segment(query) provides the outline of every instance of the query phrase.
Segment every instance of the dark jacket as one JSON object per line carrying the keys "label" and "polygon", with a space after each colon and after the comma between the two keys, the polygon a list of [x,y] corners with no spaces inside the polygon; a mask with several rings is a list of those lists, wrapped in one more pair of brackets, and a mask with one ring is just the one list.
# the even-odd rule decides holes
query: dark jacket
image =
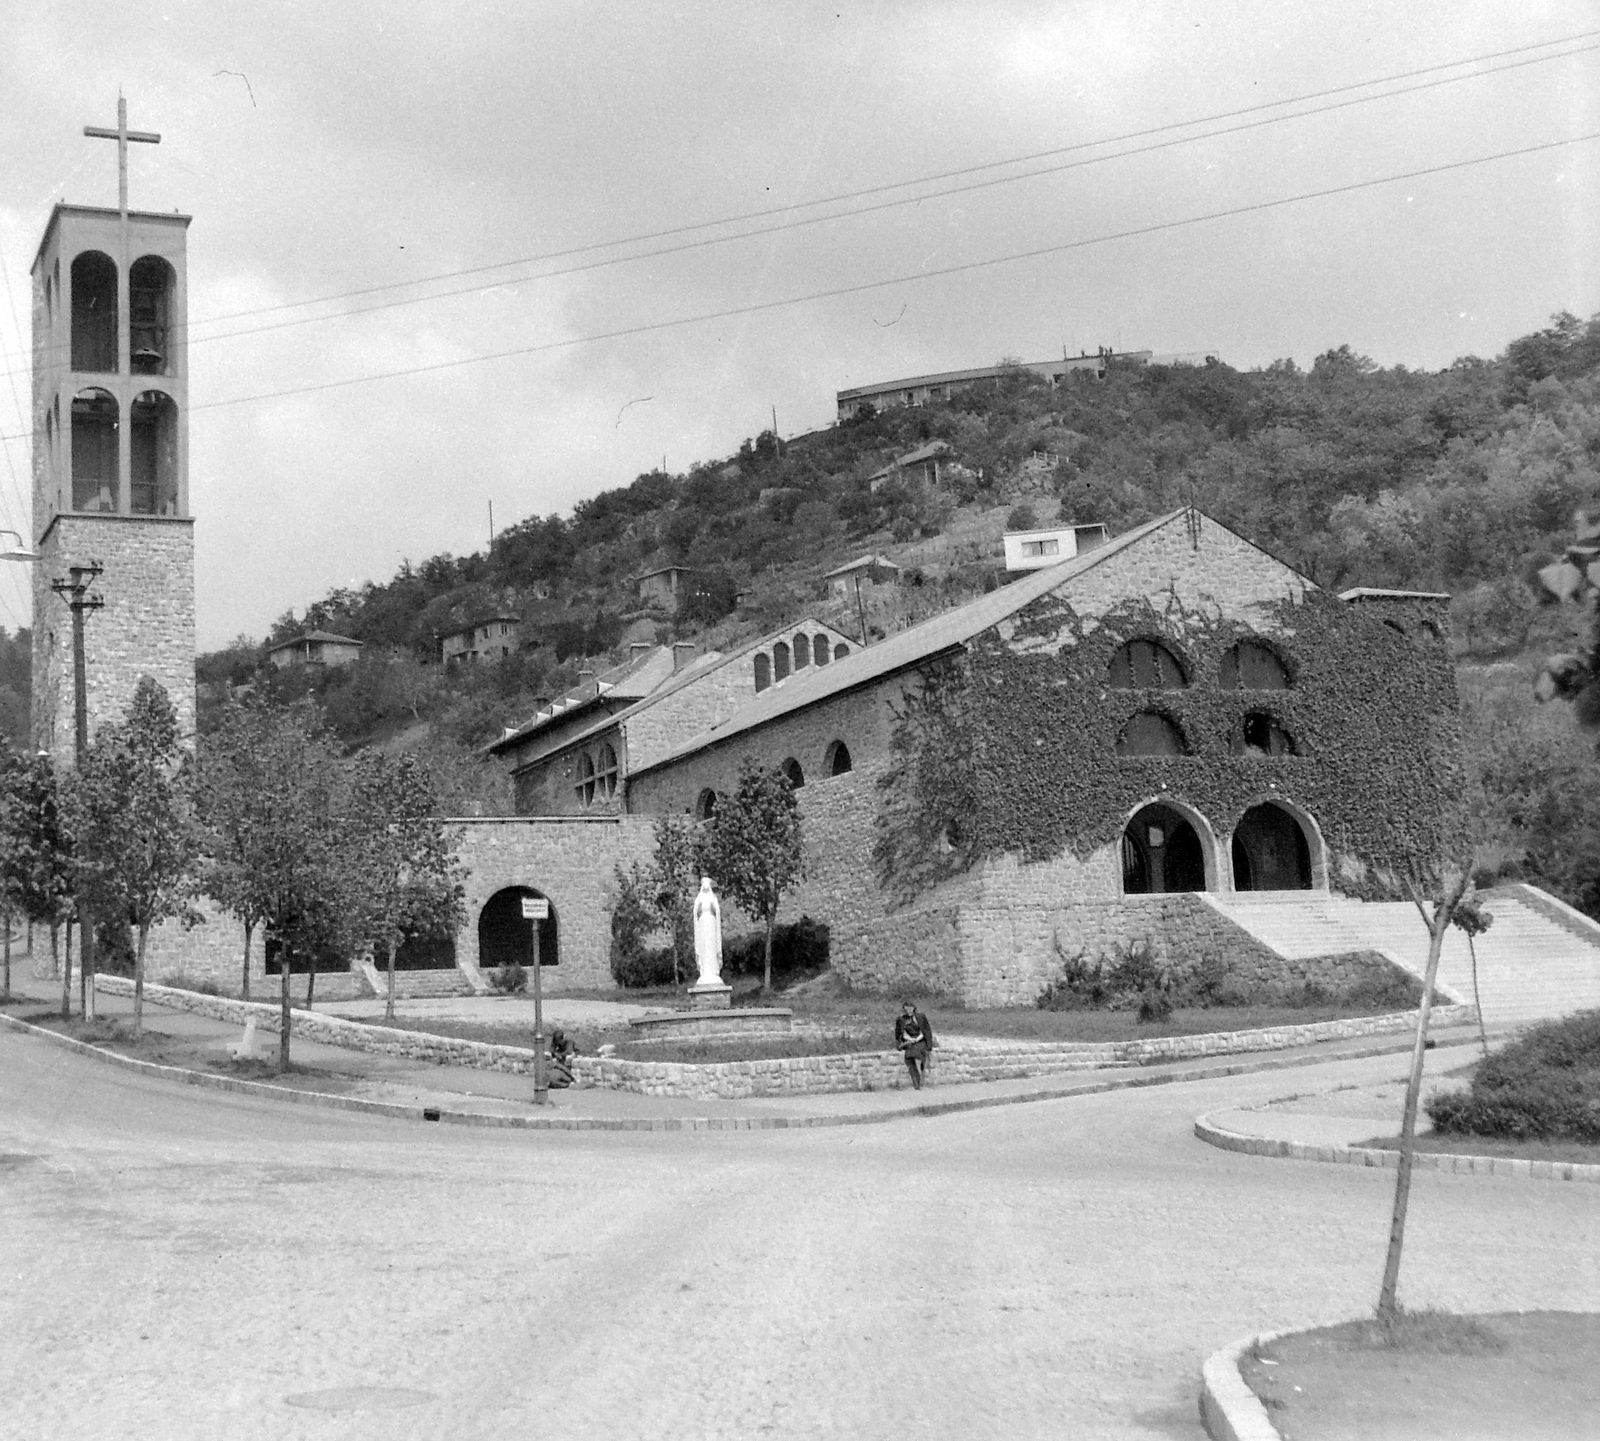
{"label": "dark jacket", "polygon": [[924,1059],[934,1044],[932,1028],[926,1017],[919,1009],[910,1016],[901,1013],[896,1019],[894,1031],[897,1048],[917,1059]]}

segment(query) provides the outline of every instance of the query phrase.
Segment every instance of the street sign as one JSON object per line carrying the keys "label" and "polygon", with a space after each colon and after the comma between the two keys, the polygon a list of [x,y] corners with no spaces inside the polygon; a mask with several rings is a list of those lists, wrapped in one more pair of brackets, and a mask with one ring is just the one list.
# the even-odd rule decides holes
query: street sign
{"label": "street sign", "polygon": [[549,918],[549,904],[548,899],[525,897],[521,901],[521,908],[522,918],[526,920],[543,920]]}

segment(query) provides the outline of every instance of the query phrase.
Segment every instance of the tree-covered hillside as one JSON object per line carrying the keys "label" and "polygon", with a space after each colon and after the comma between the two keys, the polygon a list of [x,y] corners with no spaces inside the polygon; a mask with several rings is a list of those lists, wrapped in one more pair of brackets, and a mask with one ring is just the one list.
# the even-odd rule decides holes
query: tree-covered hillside
{"label": "tree-covered hillside", "polygon": [[[506,795],[466,758],[580,676],[626,655],[627,642],[686,638],[719,646],[813,612],[848,629],[881,633],[1005,582],[998,537],[1005,528],[1064,519],[1105,522],[1115,533],[1191,500],[1328,587],[1370,585],[1451,591],[1461,662],[1484,673],[1463,680],[1467,734],[1507,870],[1521,867],[1575,901],[1600,909],[1600,890],[1583,855],[1600,856],[1600,818],[1581,796],[1600,793],[1594,756],[1562,710],[1532,718],[1533,655],[1557,646],[1572,617],[1537,607],[1525,577],[1564,544],[1574,512],[1600,494],[1600,320],[1562,315],[1492,359],[1465,357],[1438,373],[1379,367],[1342,345],[1302,368],[1287,360],[1247,373],[1224,365],[1119,368],[1054,389],[1021,368],[939,404],[881,412],[783,441],[769,431],[683,474],[649,473],[579,504],[570,516],[530,517],[498,534],[490,551],[407,563],[390,581],[331,593],[275,625],[271,640],[313,625],[365,641],[364,660],[346,669],[268,673],[258,683],[281,697],[310,691],[345,742],[421,746],[450,772],[443,788],[474,807],[503,806]],[[482,617],[509,612],[522,617],[524,648],[506,663],[445,671],[437,662],[439,636]],[[823,573],[866,550],[884,551],[903,566],[903,584],[862,608],[827,599]],[[630,577],[669,563],[694,568],[696,582],[671,616],[640,604]],[[199,662],[204,697],[255,677],[261,648],[246,639]],[[1515,757],[1515,736],[1536,734],[1564,788],[1554,796]],[[892,461],[933,441],[945,442],[938,482]]]}

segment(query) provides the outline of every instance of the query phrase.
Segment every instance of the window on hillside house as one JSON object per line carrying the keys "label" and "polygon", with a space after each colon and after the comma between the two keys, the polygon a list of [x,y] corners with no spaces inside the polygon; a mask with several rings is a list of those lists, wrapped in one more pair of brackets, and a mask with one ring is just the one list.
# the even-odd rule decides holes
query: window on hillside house
{"label": "window on hillside house", "polygon": [[1027,541],[1022,542],[1022,554],[1026,557],[1041,557],[1058,555],[1060,549],[1058,537],[1045,540]]}
{"label": "window on hillside house", "polygon": [[1285,690],[1290,686],[1288,673],[1280,658],[1268,647],[1258,642],[1244,640],[1232,647],[1223,657],[1219,679],[1223,690]]}
{"label": "window on hillside house", "polygon": [[758,693],[769,687],[771,683],[771,661],[765,652],[758,652],[754,659],[754,675],[755,689]]}
{"label": "window on hillside house", "polygon": [[1114,689],[1182,689],[1187,683],[1183,669],[1173,652],[1158,642],[1146,638],[1125,643],[1113,656],[1108,667],[1108,685]]}
{"label": "window on hillside house", "polygon": [[596,776],[593,758],[585,751],[579,758],[579,778],[575,788],[580,805],[584,808],[590,807],[594,801],[596,789]]}
{"label": "window on hillside house", "polygon": [[828,664],[830,659],[830,652],[828,639],[825,635],[819,634],[813,638],[813,645],[814,663],[818,666],[824,666]]}
{"label": "window on hillside house", "polygon": [[1116,742],[1116,755],[1132,757],[1162,757],[1187,755],[1189,751],[1181,730],[1171,718],[1159,712],[1140,712],[1130,718]]}
{"label": "window on hillside house", "polygon": [[828,775],[837,776],[850,772],[852,768],[852,759],[847,746],[842,740],[836,740],[830,744],[825,756],[824,765]]}
{"label": "window on hillside house", "polygon": [[774,648],[774,681],[780,681],[787,677],[790,672],[790,649],[786,642],[779,641]]}
{"label": "window on hillside house", "polygon": [[596,767],[596,788],[600,799],[610,800],[616,792],[618,776],[618,764],[616,754],[612,746],[608,743],[601,746]]}
{"label": "window on hillside house", "polygon": [[803,787],[805,783],[803,771],[797,759],[790,757],[785,759],[780,768],[781,772],[788,781],[792,789],[797,790]]}

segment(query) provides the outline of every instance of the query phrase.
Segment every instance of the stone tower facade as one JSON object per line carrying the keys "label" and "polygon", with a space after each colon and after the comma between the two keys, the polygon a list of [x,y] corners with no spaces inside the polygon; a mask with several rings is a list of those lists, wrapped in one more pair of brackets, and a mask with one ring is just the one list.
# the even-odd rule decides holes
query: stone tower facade
{"label": "stone tower facade", "polygon": [[94,588],[104,606],[84,617],[88,731],[121,716],[142,676],[151,675],[168,690],[185,737],[195,726],[193,522],[189,509],[186,323],[186,216],[99,208],[58,203],[47,224],[33,267],[34,548],[42,555],[34,568],[32,725],[34,746],[69,764],[74,746],[73,626],[69,605],[50,586],[74,565],[99,564],[104,571]]}

